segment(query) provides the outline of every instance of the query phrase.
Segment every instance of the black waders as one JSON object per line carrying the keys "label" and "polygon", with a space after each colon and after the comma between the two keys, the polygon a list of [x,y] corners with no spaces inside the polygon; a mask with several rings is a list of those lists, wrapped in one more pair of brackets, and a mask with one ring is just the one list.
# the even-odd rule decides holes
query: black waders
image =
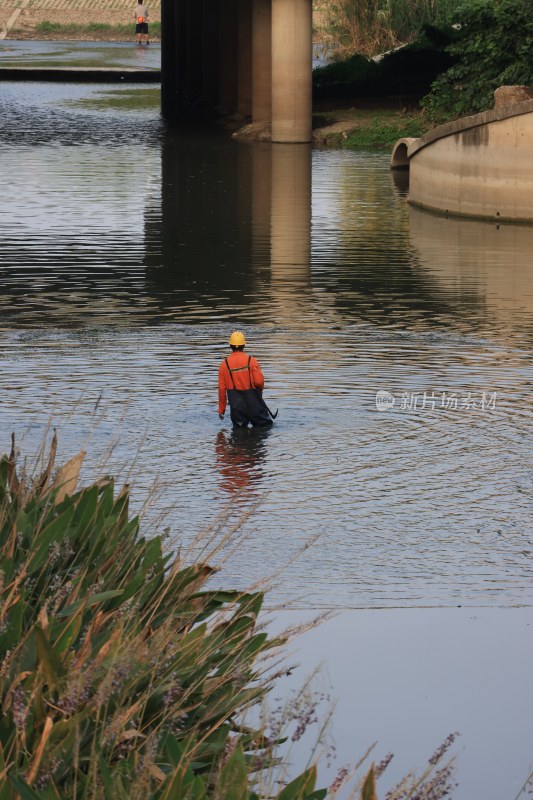
{"label": "black waders", "polygon": [[248,369],[251,388],[244,390],[239,390],[235,388],[232,372],[227,359],[225,359],[227,368],[234,388],[227,390],[228,399],[230,407],[230,414],[233,425],[237,427],[244,427],[250,424],[253,426],[267,426],[272,425],[272,419],[267,407],[263,399],[261,390],[253,387],[252,382],[250,368],[250,361],[251,357],[249,357],[247,367],[238,368],[233,371],[239,371],[243,369]]}

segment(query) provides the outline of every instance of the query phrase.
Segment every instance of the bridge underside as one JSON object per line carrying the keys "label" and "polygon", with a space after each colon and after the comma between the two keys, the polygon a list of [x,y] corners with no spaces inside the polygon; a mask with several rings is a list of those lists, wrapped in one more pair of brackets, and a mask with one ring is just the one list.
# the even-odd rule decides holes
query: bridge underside
{"label": "bridge underside", "polygon": [[162,95],[163,113],[168,117],[178,117],[197,105],[211,106],[223,114],[237,114],[254,122],[271,122],[273,142],[307,142],[311,140],[312,16],[312,0],[162,0]]}

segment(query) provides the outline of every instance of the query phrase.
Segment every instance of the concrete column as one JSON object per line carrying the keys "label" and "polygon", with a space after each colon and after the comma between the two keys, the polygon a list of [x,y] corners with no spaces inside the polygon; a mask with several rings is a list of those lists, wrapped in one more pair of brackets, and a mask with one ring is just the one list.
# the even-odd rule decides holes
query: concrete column
{"label": "concrete column", "polygon": [[178,85],[177,40],[177,0],[161,0],[161,89],[162,111],[165,116],[171,115],[177,103]]}
{"label": "concrete column", "polygon": [[219,49],[219,71],[220,75],[219,88],[220,92],[218,106],[221,113],[228,114],[237,109],[238,99],[238,6],[239,0],[220,0]]}
{"label": "concrete column", "polygon": [[187,77],[188,42],[187,36],[188,0],[162,0],[161,9],[161,68],[162,113],[169,118],[178,116],[183,112]]}
{"label": "concrete column", "polygon": [[311,117],[312,111],[312,0],[272,0],[272,142],[307,142],[311,141],[312,123]]}
{"label": "concrete column", "polygon": [[252,118],[253,122],[270,120],[272,111],[272,69],[271,50],[272,0],[252,0]]}
{"label": "concrete column", "polygon": [[239,0],[238,17],[238,112],[244,117],[251,117],[252,111],[252,7],[251,0]]}

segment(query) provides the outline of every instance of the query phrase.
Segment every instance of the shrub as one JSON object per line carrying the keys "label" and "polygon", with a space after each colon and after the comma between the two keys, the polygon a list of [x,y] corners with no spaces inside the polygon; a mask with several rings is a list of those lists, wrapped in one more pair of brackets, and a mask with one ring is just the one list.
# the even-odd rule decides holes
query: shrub
{"label": "shrub", "polygon": [[436,122],[485,110],[492,107],[494,90],[502,85],[517,84],[529,84],[533,82],[533,52],[531,45],[533,34],[533,20],[530,3],[525,0],[470,0],[458,8],[449,20],[461,27],[456,38],[447,48],[455,63],[433,83],[431,91],[423,101],[424,106]]}
{"label": "shrub", "polygon": [[366,82],[371,79],[377,70],[377,65],[372,60],[360,55],[356,54],[344,59],[332,61],[331,63],[324,66],[316,67],[313,71],[313,78],[315,83],[324,85],[328,84],[347,83]]}
{"label": "shrub", "polygon": [[[3,800],[63,798],[198,800],[214,795],[221,800],[258,798],[255,788],[273,761],[277,743],[269,741],[261,731],[243,727],[238,721],[244,710],[259,702],[270,683],[258,666],[258,658],[280,643],[255,628],[263,598],[260,593],[208,590],[204,585],[214,570],[204,563],[185,565],[180,558],[164,554],[161,537],[141,538],[138,519],[128,517],[128,491],[115,493],[112,479],[104,479],[80,491],[73,491],[82,456],[70,461],[52,480],[53,454],[47,467],[35,481],[17,475],[14,456],[0,460],[0,563],[1,575],[0,692],[3,713],[0,723],[0,794]],[[297,798],[319,800],[327,793],[314,791],[316,769],[312,767],[275,796],[282,800]]]}
{"label": "shrub", "polygon": [[357,55],[314,69],[313,76],[316,96],[333,95],[348,97],[366,96],[379,97],[399,96],[417,101],[428,92],[434,79],[452,64],[452,58],[445,50],[451,38],[447,30],[427,26],[417,39],[409,45],[388,54],[378,61]]}

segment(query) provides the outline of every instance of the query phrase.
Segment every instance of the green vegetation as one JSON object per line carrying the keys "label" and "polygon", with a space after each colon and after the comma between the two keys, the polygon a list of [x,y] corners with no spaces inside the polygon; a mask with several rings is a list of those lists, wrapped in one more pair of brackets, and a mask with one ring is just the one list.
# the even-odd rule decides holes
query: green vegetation
{"label": "green vegetation", "polygon": [[397,140],[404,137],[420,137],[430,127],[425,118],[421,115],[398,114],[392,117],[385,115],[373,113],[370,119],[361,119],[362,124],[358,129],[349,133],[343,143],[343,147],[354,148],[369,147],[391,149]]}
{"label": "green vegetation", "polygon": [[[55,472],[55,436],[49,455],[31,475],[17,467],[15,452],[0,459],[0,745],[0,797],[4,800],[153,800],[319,800],[335,796],[348,778],[344,769],[329,789],[315,790],[316,763],[289,783],[281,756],[282,728],[259,729],[245,724],[243,713],[258,704],[273,685],[282,638],[272,639],[256,624],[263,600],[263,593],[213,590],[205,585],[215,570],[202,560],[189,565],[160,535],[145,539],[139,532],[139,519],[129,517],[127,488],[117,493],[110,477],[76,491],[83,452]],[[433,756],[421,778],[411,773],[387,796],[390,800],[438,800],[449,792],[453,762],[437,766],[456,736],[452,734]],[[391,757],[370,768],[360,787],[361,800],[377,800],[375,781]],[[304,711],[297,704],[292,716],[299,736],[317,710]],[[221,545],[212,539],[202,546],[204,555]]]}
{"label": "green vegetation", "polygon": [[97,111],[104,111],[110,109],[119,109],[123,111],[159,110],[161,102],[161,94],[159,86],[144,88],[137,86],[133,88],[123,85],[116,89],[105,89],[96,91],[88,96],[73,100],[63,100],[61,105]]}
{"label": "green vegetation", "polygon": [[403,103],[411,104],[416,103],[429,91],[434,80],[453,63],[452,57],[445,51],[451,40],[451,34],[427,25],[416,40],[406,47],[392,52],[377,61],[357,54],[343,60],[335,61],[323,67],[316,68],[313,72],[313,78],[315,98],[319,100],[325,98],[343,100],[351,98],[362,97],[382,98],[401,97]]}
{"label": "green vegetation", "polygon": [[[434,5],[432,23],[424,25],[422,31],[409,45],[375,61],[359,53],[314,71],[314,89],[316,99],[338,100],[340,104],[360,98],[399,97],[402,104],[411,105],[419,100],[428,120],[420,119],[400,135],[419,135],[416,131],[447,120],[492,108],[494,90],[503,85],[533,85],[533,19],[530,3],[525,0],[469,0],[457,6],[451,2]],[[377,121],[372,130],[366,130],[362,139],[359,132],[351,140],[364,144],[366,140],[386,143],[389,137]],[[355,2],[346,0],[331,6],[332,10]],[[428,15],[421,5],[421,18]],[[412,4],[406,3],[406,14]]]}
{"label": "green vegetation", "polygon": [[[205,563],[186,566],[179,558],[164,554],[162,537],[141,538],[138,519],[128,517],[128,492],[115,493],[112,479],[103,480],[72,494],[82,456],[73,459],[52,478],[55,443],[48,465],[39,477],[31,481],[17,474],[14,456],[0,460],[0,548],[1,584],[0,685],[3,712],[0,727],[0,795],[3,799],[68,798],[158,798],[162,800],[198,800],[214,795],[222,800],[241,798],[254,799],[274,761],[277,742],[268,740],[262,732],[238,724],[244,710],[259,702],[270,685],[261,661],[280,642],[257,630],[256,621],[263,599],[262,594],[207,590],[204,585],[214,570]],[[312,767],[288,788],[274,794],[281,800],[296,798],[320,800],[326,792],[314,792],[316,767]]]}
{"label": "green vegetation", "polygon": [[[36,33],[43,36],[59,36],[63,38],[70,36],[74,38],[79,38],[84,36],[88,38],[95,37],[95,38],[116,39],[132,38],[134,31],[134,23],[114,25],[103,23],[94,22],[85,24],[73,23],[64,24],[48,21],[41,21],[36,26]],[[150,23],[149,29],[151,38],[159,39],[161,32],[161,24],[158,20]]]}
{"label": "green vegetation", "polygon": [[[316,5],[321,21],[317,35],[336,52],[349,56],[314,71],[315,97],[343,100],[352,98],[398,96],[407,101],[421,100],[431,124],[492,108],[494,90],[503,85],[533,85],[533,17],[529,0],[468,0],[458,3],[453,0],[414,0],[365,3],[361,0],[337,0],[333,2],[317,0]],[[388,54],[376,62],[368,56],[395,46],[403,42],[411,42],[407,46]],[[376,124],[377,139],[381,138]]]}
{"label": "green vegetation", "polygon": [[[344,148],[374,148],[390,149],[399,138],[408,137],[418,137],[427,131],[430,126],[427,116],[419,111],[410,111],[406,109],[399,111],[379,108],[365,109],[358,108],[343,111],[342,115],[343,131],[326,135],[326,143],[333,143]],[[334,124],[338,121],[334,113],[316,113],[313,118],[315,129]]]}
{"label": "green vegetation", "polygon": [[531,44],[533,37],[533,19],[531,3],[525,0],[470,0],[463,4],[448,19],[460,27],[456,39],[446,49],[456,63],[434,81],[431,92],[422,102],[434,121],[439,121],[485,110],[493,106],[493,91],[501,85],[530,85],[533,81],[533,51]]}
{"label": "green vegetation", "polygon": [[315,38],[340,58],[357,53],[367,56],[374,56],[415,40],[424,25],[441,25],[457,5],[457,0],[314,0]]}

